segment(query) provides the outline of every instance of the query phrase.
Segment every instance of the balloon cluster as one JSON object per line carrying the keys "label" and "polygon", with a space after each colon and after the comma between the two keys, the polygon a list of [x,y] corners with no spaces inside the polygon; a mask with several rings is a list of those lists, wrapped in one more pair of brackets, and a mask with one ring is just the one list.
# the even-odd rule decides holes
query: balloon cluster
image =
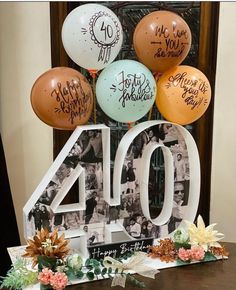
{"label": "balloon cluster", "polygon": [[[120,51],[123,40],[123,32],[121,23],[115,14],[105,6],[97,4],[84,4],[73,10],[65,19],[62,29],[62,43],[69,57],[79,66],[98,76],[96,84],[96,91],[97,101],[103,111],[111,118],[119,122],[129,123],[137,121],[149,112],[155,102],[160,113],[169,121],[184,125],[193,122],[202,116],[209,104],[211,95],[211,90],[209,82],[202,72],[193,67],[180,65],[186,57],[191,47],[191,32],[187,24],[181,17],[174,13],[166,11],[155,11],[143,17],[136,27],[133,36],[133,45],[139,61],[129,60],[120,60],[113,62]],[[94,100],[95,86],[93,90],[87,79],[80,73],[74,69],[63,67],[57,67],[46,72],[37,79],[31,91],[31,101],[33,109],[38,117],[44,122],[54,128],[72,130],[77,126],[87,123],[92,113],[96,100]],[[156,82],[157,74],[159,78]]]}

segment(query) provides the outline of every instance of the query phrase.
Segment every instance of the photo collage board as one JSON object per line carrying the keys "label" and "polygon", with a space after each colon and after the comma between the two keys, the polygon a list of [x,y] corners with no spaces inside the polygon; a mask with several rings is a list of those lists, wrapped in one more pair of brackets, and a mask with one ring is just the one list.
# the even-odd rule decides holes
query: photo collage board
{"label": "photo collage board", "polygon": [[[26,236],[31,237],[42,228],[47,228],[50,232],[57,228],[59,232],[72,232],[80,229],[86,237],[88,247],[96,245],[101,245],[107,242],[106,235],[106,226],[114,224],[121,229],[124,241],[166,237],[178,227],[188,206],[189,186],[190,173],[188,151],[184,138],[177,127],[173,124],[167,122],[149,128],[138,134],[131,143],[125,157],[122,169],[120,184],[120,201],[118,205],[110,205],[104,200],[103,171],[103,147],[102,130],[98,129],[82,131],[80,135],[40,196],[26,215]],[[142,173],[141,161],[144,149],[150,143],[163,145],[169,148],[172,154],[174,162],[174,193],[172,214],[167,222],[160,226],[155,224],[144,216],[140,200],[140,177]],[[53,212],[51,205],[58,192],[79,163],[85,171],[85,208],[81,210],[62,212]],[[165,195],[165,177],[164,158],[162,152],[159,148],[153,152],[150,162],[148,189],[148,193],[150,215],[153,219],[161,213]],[[72,188],[65,197],[62,204],[78,203],[80,199],[79,190],[79,182],[75,182]],[[114,160],[111,160],[111,178],[113,175]],[[111,197],[113,193],[111,181]],[[112,242],[116,242],[115,236]]]}

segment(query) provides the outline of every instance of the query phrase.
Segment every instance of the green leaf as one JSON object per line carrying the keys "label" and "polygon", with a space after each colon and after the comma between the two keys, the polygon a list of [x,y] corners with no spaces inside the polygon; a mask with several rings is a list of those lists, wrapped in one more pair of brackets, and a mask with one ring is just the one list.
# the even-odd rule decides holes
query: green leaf
{"label": "green leaf", "polygon": [[205,262],[208,261],[214,261],[218,259],[210,252],[206,252],[205,255],[203,262],[204,260]]}
{"label": "green leaf", "polygon": [[90,259],[88,258],[85,262],[85,266],[87,267],[91,265],[90,263]]}
{"label": "green leaf", "polygon": [[67,272],[66,270],[66,274],[69,280],[73,280],[73,279],[77,278],[77,277],[74,272],[71,268],[68,268]]}
{"label": "green leaf", "polygon": [[191,245],[187,243],[181,243],[175,242],[174,245],[175,245],[175,249],[177,249],[177,250],[181,248],[188,249],[192,248],[191,247]]}
{"label": "green leaf", "polygon": [[144,282],[140,282],[139,285],[140,288],[145,288],[146,286]]}
{"label": "green leaf", "polygon": [[115,274],[117,274],[119,270],[117,267],[115,270]]}
{"label": "green leaf", "polygon": [[177,265],[179,266],[183,265],[187,265],[190,264],[190,261],[182,261],[182,260],[178,258],[176,261]]}
{"label": "green leaf", "polygon": [[145,286],[144,282],[139,281],[138,279],[133,276],[131,276],[128,272],[127,277],[131,283],[140,288],[144,288]]}
{"label": "green leaf", "polygon": [[102,271],[102,275],[105,275],[107,272],[107,268],[103,268]]}
{"label": "green leaf", "polygon": [[51,285],[46,285],[40,284],[40,290],[45,290],[52,289]]}
{"label": "green leaf", "polygon": [[79,279],[82,279],[84,275],[85,274],[81,271],[79,271],[76,273],[76,277]]}
{"label": "green leaf", "polygon": [[98,267],[97,266],[94,270],[94,274],[97,275],[101,274],[101,269]]}
{"label": "green leaf", "polygon": [[91,281],[94,280],[94,273],[92,272],[87,272],[86,274],[87,278]]}
{"label": "green leaf", "polygon": [[111,274],[112,272],[112,268],[110,266],[108,269],[108,274]]}
{"label": "green leaf", "polygon": [[38,259],[38,267],[39,271],[43,271],[41,270],[46,267],[53,270],[54,271],[57,265],[58,259],[54,257],[42,256],[38,256],[37,261]]}
{"label": "green leaf", "polygon": [[[93,269],[93,266],[90,264],[90,260],[89,261],[87,259],[85,263],[85,266],[88,270],[92,270]],[[88,262],[87,261],[88,261]],[[87,263],[86,263],[87,262]]]}
{"label": "green leaf", "polygon": [[92,264],[95,268],[96,267],[100,266],[100,262],[98,260],[94,259],[90,259],[91,266]]}

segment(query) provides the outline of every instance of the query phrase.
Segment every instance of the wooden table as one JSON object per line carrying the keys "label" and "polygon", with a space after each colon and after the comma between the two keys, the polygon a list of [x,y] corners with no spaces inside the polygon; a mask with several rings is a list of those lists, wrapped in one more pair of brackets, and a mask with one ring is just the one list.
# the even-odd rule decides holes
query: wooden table
{"label": "wooden table", "polygon": [[[137,276],[140,280],[144,282],[146,286],[145,290],[236,290],[236,243],[224,243],[226,247],[230,252],[229,259],[190,265],[166,269],[161,270],[159,274],[156,275],[156,279],[151,279],[140,276]],[[111,288],[111,280],[107,279],[105,280],[95,281],[66,287],[66,290],[102,290],[123,289],[122,287],[115,287]],[[128,290],[141,289],[129,282],[126,285],[125,289]],[[3,290],[7,290],[5,287]]]}
{"label": "wooden table", "polygon": [[[145,282],[147,290],[207,290],[236,290],[236,243],[225,243],[226,248],[231,252],[228,260],[221,260],[217,261],[178,267],[161,270],[159,274],[157,274],[155,280],[139,276],[140,280]],[[72,290],[87,290],[96,289],[100,290],[123,289],[122,287],[115,287],[111,288],[111,280],[107,279],[106,280],[90,282],[72,286],[69,286],[65,289]],[[126,283],[126,290],[133,289],[141,289],[130,283]]]}

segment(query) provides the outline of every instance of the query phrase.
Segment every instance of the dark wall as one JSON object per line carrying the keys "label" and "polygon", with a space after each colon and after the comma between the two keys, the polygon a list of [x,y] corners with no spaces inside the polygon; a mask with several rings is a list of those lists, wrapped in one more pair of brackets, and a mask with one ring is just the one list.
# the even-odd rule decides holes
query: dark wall
{"label": "dark wall", "polygon": [[7,251],[7,247],[10,247],[20,245],[19,235],[16,220],[14,208],[11,193],[9,181],[7,171],[6,163],[3,146],[1,136],[0,137],[0,221],[1,225],[0,232],[1,230],[0,237],[0,276],[4,276],[11,266],[11,262]]}

